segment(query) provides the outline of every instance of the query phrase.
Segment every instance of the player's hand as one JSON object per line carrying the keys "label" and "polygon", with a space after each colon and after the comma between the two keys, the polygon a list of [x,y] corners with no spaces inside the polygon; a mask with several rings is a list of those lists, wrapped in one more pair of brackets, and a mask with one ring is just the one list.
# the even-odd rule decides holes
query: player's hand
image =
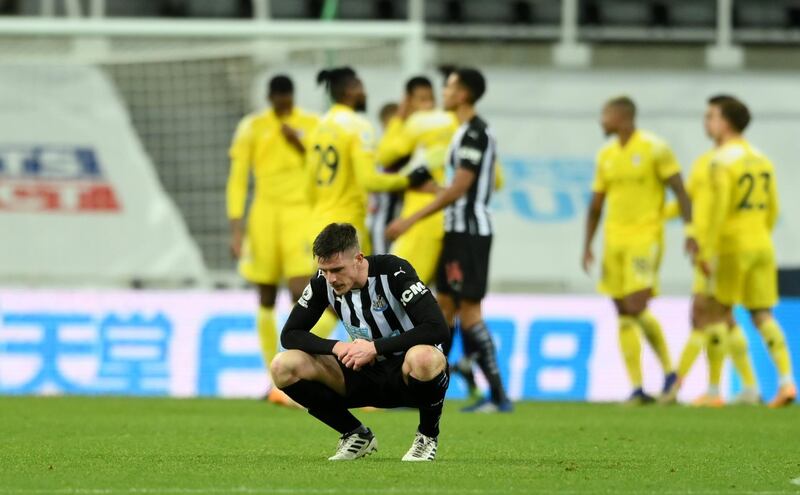
{"label": "player's hand", "polygon": [[243,234],[240,232],[235,232],[231,234],[230,243],[230,251],[233,258],[238,260],[241,256],[242,247],[243,241]]}
{"label": "player's hand", "polygon": [[344,358],[347,354],[352,344],[351,342],[346,342],[340,341],[335,344],[333,348],[333,352],[336,356],[338,360],[343,362]]}
{"label": "player's hand", "polygon": [[582,259],[582,268],[586,274],[590,274],[590,271],[594,263],[594,256],[592,250],[589,248],[584,251]]}
{"label": "player's hand", "polygon": [[407,231],[412,225],[407,218],[398,218],[390,223],[385,232],[386,237],[391,240],[395,240]]}
{"label": "player's hand", "polygon": [[404,121],[409,117],[410,113],[410,106],[408,100],[408,98],[404,98],[399,104],[396,116],[400,119]]}
{"label": "player's hand", "polygon": [[281,131],[286,140],[292,145],[297,148],[302,149],[303,147],[302,143],[297,132],[291,127],[284,123],[281,126]]}
{"label": "player's hand", "polygon": [[363,367],[370,364],[375,361],[377,354],[374,343],[373,342],[361,339],[355,339],[350,345],[344,356],[341,360],[344,365],[357,371]]}
{"label": "player's hand", "polygon": [[419,166],[412,171],[408,174],[409,184],[409,188],[419,188],[427,183],[432,180],[432,176],[429,170],[426,166]]}
{"label": "player's hand", "polygon": [[697,241],[692,237],[687,237],[685,240],[685,252],[694,263],[699,253],[699,245]]}

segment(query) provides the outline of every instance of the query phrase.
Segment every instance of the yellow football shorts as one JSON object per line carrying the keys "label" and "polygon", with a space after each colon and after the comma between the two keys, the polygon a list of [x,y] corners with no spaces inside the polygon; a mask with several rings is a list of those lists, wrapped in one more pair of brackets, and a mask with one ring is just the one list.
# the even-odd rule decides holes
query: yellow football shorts
{"label": "yellow football shorts", "polygon": [[274,205],[255,202],[251,208],[247,224],[247,230],[243,245],[242,254],[238,265],[239,273],[251,283],[267,285],[278,285],[282,279],[300,277],[310,277],[314,270],[314,266],[307,234],[307,223],[311,209],[306,205]]}
{"label": "yellow football shorts", "polygon": [[738,303],[749,309],[768,309],[773,307],[778,303],[777,271],[774,250],[770,249],[740,253],[721,254],[715,261],[711,282],[712,292],[716,300],[723,304],[731,306]]}
{"label": "yellow football shorts", "polygon": [[444,234],[444,221],[443,214],[439,213],[430,216],[417,223],[393,243],[391,253],[408,261],[416,271],[418,276],[423,283],[428,284],[432,281],[435,275],[441,253]]}
{"label": "yellow football shorts", "polygon": [[636,292],[650,288],[655,296],[658,292],[659,286],[658,273],[661,261],[663,249],[662,242],[655,241],[632,244],[620,244],[606,243],[604,250],[602,265],[602,275],[598,290],[614,299],[621,299]]}

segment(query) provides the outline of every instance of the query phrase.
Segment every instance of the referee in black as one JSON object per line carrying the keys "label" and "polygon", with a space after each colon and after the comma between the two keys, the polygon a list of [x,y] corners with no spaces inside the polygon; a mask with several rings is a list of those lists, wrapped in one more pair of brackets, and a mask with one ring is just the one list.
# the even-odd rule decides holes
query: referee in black
{"label": "referee in black", "polygon": [[481,302],[486,293],[490,252],[493,234],[490,203],[495,181],[496,141],[487,123],[476,112],[475,105],[486,90],[485,77],[475,68],[455,68],[448,77],[443,96],[444,109],[454,112],[461,125],[451,140],[446,166],[450,179],[446,188],[439,190],[436,198],[429,204],[411,216],[394,221],[387,230],[387,237],[396,239],[418,221],[439,210],[445,210],[445,235],[436,281],[440,305],[453,331],[458,316],[466,348],[474,355],[490,386],[491,395],[464,409],[465,412],[511,412],[513,407],[507,396],[501,380],[494,343],[482,316]]}
{"label": "referee in black", "polygon": [[[415,439],[402,461],[431,461],[435,459],[438,444],[439,424],[449,379],[446,359],[440,347],[449,337],[449,329],[438,303],[430,291],[419,279],[414,269],[407,261],[392,255],[366,256],[361,252],[355,228],[351,224],[334,224],[327,225],[315,240],[312,248],[319,268],[293,309],[282,331],[281,342],[286,351],[279,354],[270,365],[273,384],[307,408],[309,413],[341,434],[337,450],[330,460],[353,460],[377,451],[377,438],[347,409],[368,406],[383,408],[406,407],[418,408],[420,420]],[[353,342],[322,339],[310,331],[329,305],[337,313]]]}

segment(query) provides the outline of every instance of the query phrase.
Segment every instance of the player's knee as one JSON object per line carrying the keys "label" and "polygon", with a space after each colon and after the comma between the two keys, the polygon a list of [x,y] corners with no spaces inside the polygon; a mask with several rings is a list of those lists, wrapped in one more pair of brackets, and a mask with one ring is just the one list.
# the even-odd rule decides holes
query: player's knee
{"label": "player's knee", "polygon": [[305,361],[306,353],[296,350],[288,350],[277,354],[270,365],[270,372],[273,384],[278,388],[282,388],[290,385],[302,378],[302,371]]}
{"label": "player's knee", "polygon": [[760,327],[767,322],[772,318],[772,314],[770,310],[751,310],[751,318],[753,322],[756,327]]}
{"label": "player's knee", "polygon": [[433,379],[444,370],[446,363],[443,353],[434,347],[427,345],[417,345],[408,350],[406,353],[403,366],[406,373],[421,381],[427,381]]}

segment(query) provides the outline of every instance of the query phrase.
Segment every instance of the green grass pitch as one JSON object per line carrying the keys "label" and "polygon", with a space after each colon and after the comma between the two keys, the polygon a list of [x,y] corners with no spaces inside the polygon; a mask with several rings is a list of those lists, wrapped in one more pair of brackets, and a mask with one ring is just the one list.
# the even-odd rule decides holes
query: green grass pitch
{"label": "green grass pitch", "polygon": [[438,458],[434,463],[414,464],[399,462],[414,436],[417,419],[415,411],[356,412],[379,438],[379,452],[356,462],[333,463],[326,460],[335,448],[338,436],[302,411],[284,409],[257,401],[102,398],[46,398],[0,397],[0,494],[361,494],[631,493],[800,493],[800,407],[774,411],[761,407],[733,407],[717,410],[670,407],[632,408],[616,405],[520,403],[511,415],[467,415],[459,412],[460,403],[448,403],[442,423]]}

